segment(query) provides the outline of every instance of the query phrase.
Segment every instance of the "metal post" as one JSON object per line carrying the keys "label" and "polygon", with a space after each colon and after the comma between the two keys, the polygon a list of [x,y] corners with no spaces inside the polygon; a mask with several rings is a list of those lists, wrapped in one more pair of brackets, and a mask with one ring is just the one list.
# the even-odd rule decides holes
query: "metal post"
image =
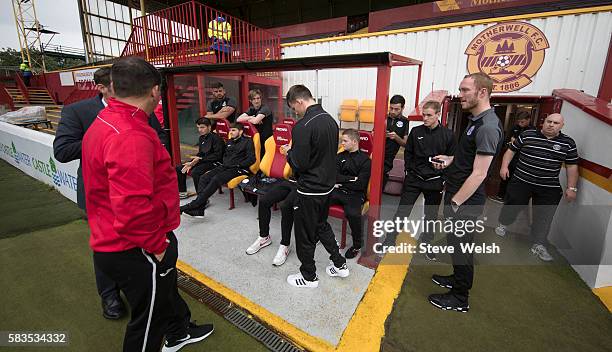
{"label": "metal post", "polygon": [[148,62],[149,58],[148,35],[147,30],[147,22],[145,6],[145,2],[144,0],[140,0],[141,13],[143,22],[144,46],[145,44],[145,58]]}
{"label": "metal post", "polygon": [[384,153],[386,137],[386,127],[387,105],[389,98],[390,76],[391,70],[391,66],[379,66],[377,72],[375,107],[374,117],[372,161],[370,183],[370,205],[367,217],[368,217],[366,246],[364,255],[359,259],[358,263],[371,268],[377,267],[377,261],[372,250],[374,245],[379,240],[373,236],[373,223],[380,218],[382,191],[382,180],[384,165]]}
{"label": "metal post", "polygon": [[176,100],[176,94],[173,74],[166,75],[167,88],[166,92],[167,100],[168,118],[167,125],[170,130],[170,135],[171,153],[173,165],[177,165],[180,164],[181,160],[179,133],[178,114]]}
{"label": "metal post", "polygon": [[416,108],[419,106],[420,90],[421,80],[422,68],[422,64],[419,64],[418,67],[418,73],[416,91],[415,103],[414,107]]}

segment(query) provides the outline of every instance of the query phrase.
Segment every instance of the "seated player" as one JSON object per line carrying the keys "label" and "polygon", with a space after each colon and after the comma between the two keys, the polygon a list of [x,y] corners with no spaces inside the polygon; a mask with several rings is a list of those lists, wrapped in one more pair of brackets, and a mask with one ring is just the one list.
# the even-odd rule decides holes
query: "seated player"
{"label": "seated player", "polygon": [[198,144],[199,150],[196,156],[190,161],[176,167],[178,177],[179,193],[181,199],[189,198],[186,185],[187,175],[190,171],[193,179],[195,188],[197,193],[199,180],[202,175],[220,165],[222,161],[224,144],[223,140],[215,133],[210,132],[212,128],[210,119],[204,118],[199,118],[196,123],[198,131],[200,135]]}
{"label": "seated player", "polygon": [[223,158],[223,164],[206,173],[200,178],[198,186],[197,197],[194,201],[180,207],[180,212],[192,217],[203,218],[205,209],[209,199],[216,191],[220,187],[232,179],[241,175],[246,175],[250,174],[249,168],[256,160],[253,141],[247,137],[243,137],[243,126],[237,122],[230,125],[229,139],[225,147],[225,152]]}
{"label": "seated player", "polygon": [[359,150],[359,132],[354,129],[343,130],[341,142],[345,150],[337,155],[337,171],[336,180],[337,184],[331,194],[330,205],[342,205],[351,230],[353,245],[346,251],[345,256],[348,260],[354,258],[359,254],[362,244],[362,206],[365,201],[371,170],[371,162],[368,154]]}

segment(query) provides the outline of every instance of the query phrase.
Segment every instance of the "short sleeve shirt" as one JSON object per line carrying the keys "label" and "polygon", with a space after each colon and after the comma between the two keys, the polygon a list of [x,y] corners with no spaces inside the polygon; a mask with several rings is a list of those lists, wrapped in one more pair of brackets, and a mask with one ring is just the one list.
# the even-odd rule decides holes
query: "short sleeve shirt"
{"label": "short sleeve shirt", "polygon": [[272,136],[273,113],[269,107],[265,105],[261,105],[259,109],[255,109],[252,105],[246,113],[246,114],[250,116],[256,116],[259,114],[265,115],[260,124],[255,126],[260,134],[261,141],[262,145],[266,141],[268,137]]}
{"label": "short sleeve shirt", "polygon": [[[395,118],[387,117],[386,128],[387,132],[395,132],[400,138],[404,138],[408,131],[409,126],[408,121],[405,117],[400,115],[399,117]],[[385,149],[385,159],[389,158],[393,159],[399,150],[400,148],[400,144],[393,140],[386,138]]]}
{"label": "short sleeve shirt", "polygon": [[227,119],[230,122],[235,122],[236,118],[236,111],[238,105],[236,101],[233,97],[226,96],[220,100],[209,100],[207,104],[207,111],[210,111],[215,114],[220,111],[223,107],[228,106],[233,107],[235,110]]}
{"label": "short sleeve shirt", "polygon": [[[477,154],[495,156],[499,154],[503,145],[503,127],[493,108],[483,112],[476,116],[469,116],[470,121],[466,129],[461,136],[455,152],[453,163],[446,170],[446,188],[448,192],[453,193],[457,192],[472,172],[474,160]],[[484,181],[476,192],[481,193],[480,196],[485,196]],[[490,171],[495,162],[491,162]]]}
{"label": "short sleeve shirt", "polygon": [[573,165],[578,163],[578,157],[577,148],[574,140],[561,132],[558,136],[549,139],[538,130],[527,130],[519,135],[509,147],[515,152],[520,152],[518,162],[513,176],[522,181],[528,183],[538,186],[555,188],[560,187],[559,176],[560,171],[563,164]]}

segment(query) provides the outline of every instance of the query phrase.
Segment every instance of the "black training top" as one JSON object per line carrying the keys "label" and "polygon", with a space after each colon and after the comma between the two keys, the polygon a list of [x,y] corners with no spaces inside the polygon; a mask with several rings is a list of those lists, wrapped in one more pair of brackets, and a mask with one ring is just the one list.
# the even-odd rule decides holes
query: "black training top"
{"label": "black training top", "polygon": [[370,177],[371,169],[371,161],[367,153],[359,150],[351,152],[345,150],[337,155],[336,169],[337,171],[336,179],[338,184],[340,184],[340,190],[344,191],[347,193],[357,193],[365,197]]}
{"label": "black training top", "polygon": [[405,170],[412,173],[425,180],[436,179],[442,177],[443,171],[435,169],[429,159],[438,155],[454,155],[456,146],[455,138],[451,130],[439,124],[436,128],[431,129],[423,125],[412,128],[408,138],[404,153],[405,166]]}
{"label": "black training top", "polygon": [[206,134],[199,137],[199,151],[197,156],[201,158],[201,162],[217,162],[222,160],[223,156],[224,147],[224,143],[222,139],[215,133],[210,132]]}
{"label": "black training top", "polygon": [[292,147],[288,154],[287,159],[296,177],[298,185],[298,193],[305,195],[327,195],[332,191],[336,182],[336,156],[338,148],[338,140],[339,130],[336,122],[318,103],[307,108],[303,118],[298,121],[292,130]]}
{"label": "black training top", "polygon": [[[450,166],[446,169],[446,191],[452,193],[456,193],[473,171],[473,165],[476,154],[497,156],[501,150],[503,143],[503,128],[501,122],[495,113],[493,107],[482,112],[476,116],[472,115],[468,117],[470,121],[466,129],[461,136],[454,155],[454,159]],[[476,192],[482,196],[486,195],[483,182]],[[493,160],[489,169],[489,173],[494,164]]]}
{"label": "black training top", "polygon": [[235,139],[231,139],[226,143],[225,152],[223,158],[223,166],[227,168],[236,168],[248,170],[251,165],[255,163],[256,159],[253,142],[251,138],[241,136]]}

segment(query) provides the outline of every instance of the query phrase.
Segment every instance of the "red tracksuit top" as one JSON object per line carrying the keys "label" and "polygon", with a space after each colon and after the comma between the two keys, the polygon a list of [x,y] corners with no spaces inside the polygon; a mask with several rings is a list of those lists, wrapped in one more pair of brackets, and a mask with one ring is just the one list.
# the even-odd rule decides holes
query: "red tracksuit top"
{"label": "red tracksuit top", "polygon": [[82,144],[82,167],[86,198],[86,208],[91,231],[90,246],[95,252],[117,252],[137,248],[156,254],[162,253],[167,247],[166,233],[177,228],[180,223],[179,203],[177,177],[167,150],[162,145],[156,133],[148,124],[148,115],[139,108],[111,98],[106,108],[101,111],[84,136]]}

